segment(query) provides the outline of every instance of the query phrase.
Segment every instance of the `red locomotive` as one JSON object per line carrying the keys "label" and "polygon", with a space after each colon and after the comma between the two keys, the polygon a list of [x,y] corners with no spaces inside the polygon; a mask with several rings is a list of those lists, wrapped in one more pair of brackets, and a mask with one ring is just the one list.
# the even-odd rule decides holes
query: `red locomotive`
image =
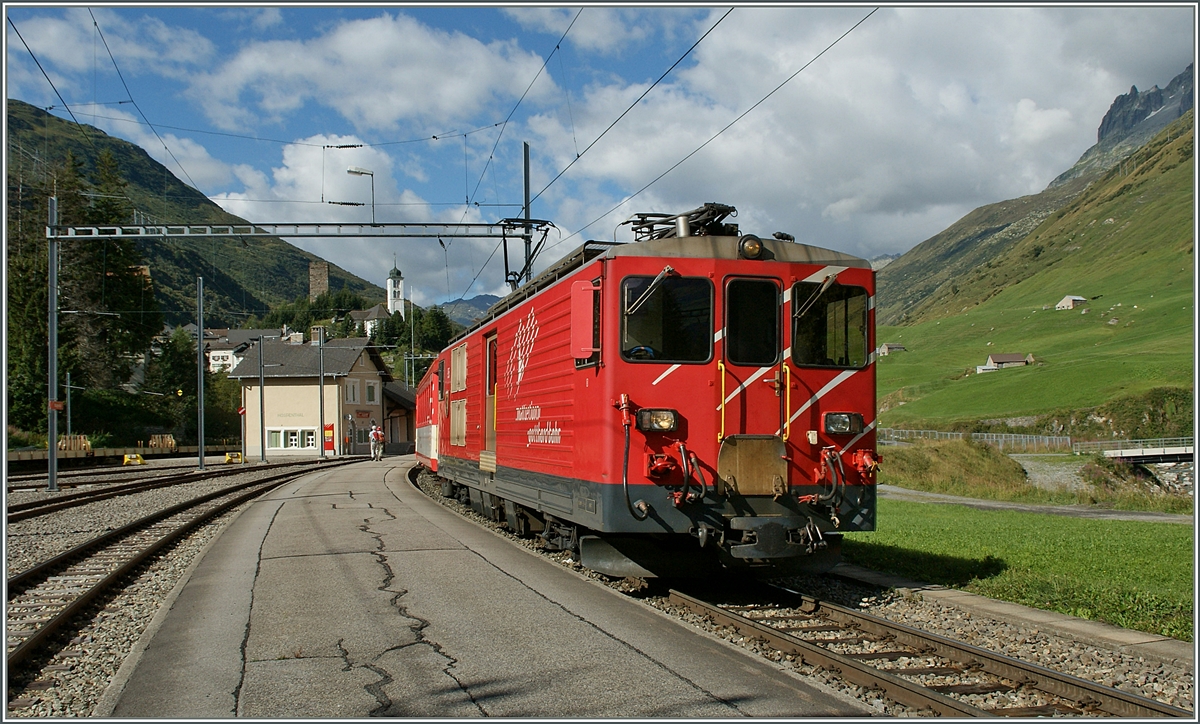
{"label": "red locomotive", "polygon": [[723,567],[749,569],[769,575],[826,570],[838,561],[842,533],[874,530],[876,509],[874,272],[864,259],[796,242],[786,233],[767,239],[741,233],[724,219],[736,213],[732,206],[709,204],[682,215],[638,214],[631,219],[635,243],[588,242],[499,303],[438,356],[417,390],[417,457],[442,479],[442,490],[521,535],[540,535],[551,548],[576,551],[583,565],[614,576],[681,575]]}

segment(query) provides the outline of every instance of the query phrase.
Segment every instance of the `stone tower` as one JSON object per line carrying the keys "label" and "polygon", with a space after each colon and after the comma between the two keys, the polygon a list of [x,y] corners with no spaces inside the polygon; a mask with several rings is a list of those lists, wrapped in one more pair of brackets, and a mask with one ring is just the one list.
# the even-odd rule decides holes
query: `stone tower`
{"label": "stone tower", "polygon": [[329,291],[329,264],[325,261],[312,261],[309,265],[309,297],[310,301],[314,301],[321,294]]}

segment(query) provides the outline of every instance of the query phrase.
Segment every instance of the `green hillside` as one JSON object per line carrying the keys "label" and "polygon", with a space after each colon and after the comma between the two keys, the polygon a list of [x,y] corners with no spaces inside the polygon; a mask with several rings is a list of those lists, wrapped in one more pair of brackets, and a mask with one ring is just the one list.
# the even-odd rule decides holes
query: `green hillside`
{"label": "green hillside", "polygon": [[[878,360],[880,425],[886,427],[945,427],[984,420],[1006,420],[1009,427],[1051,431],[1060,426],[1070,433],[1070,415],[1162,388],[1193,389],[1194,362],[1193,115],[1191,111],[1123,163],[1093,182],[1086,190],[1000,254],[961,272],[922,302],[917,324],[878,327],[878,341],[904,344],[907,350]],[[975,375],[975,369],[992,353],[1034,354],[1037,364]],[[1089,298],[1083,309],[1056,311],[1053,306],[1068,294]],[[1085,412],[1073,416],[1081,425],[1091,413]],[[1190,429],[1191,401],[1188,393],[1186,417]]]}
{"label": "green hillside", "polygon": [[[262,315],[267,309],[308,294],[308,263],[320,258],[279,239],[257,239],[243,243],[238,240],[179,238],[167,241],[151,240],[139,244],[151,272],[156,296],[166,321],[176,324],[194,320],[196,277],[201,275],[205,281],[206,326],[240,326],[252,313]],[[10,203],[21,204],[29,210],[30,223],[45,225],[44,216],[36,211],[44,202],[32,198],[70,151],[83,162],[83,175],[90,177],[100,151],[108,149],[116,158],[127,185],[126,194],[135,209],[152,223],[246,223],[242,219],[227,213],[197,190],[185,184],[136,145],[108,135],[94,127],[63,120],[19,100],[8,99],[8,178]],[[330,291],[346,289],[375,303],[385,298],[384,290],[330,263]]]}

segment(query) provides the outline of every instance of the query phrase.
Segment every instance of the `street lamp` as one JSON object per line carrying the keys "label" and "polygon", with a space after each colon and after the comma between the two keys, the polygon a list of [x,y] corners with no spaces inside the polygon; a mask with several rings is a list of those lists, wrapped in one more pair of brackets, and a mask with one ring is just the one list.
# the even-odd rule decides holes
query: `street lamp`
{"label": "street lamp", "polygon": [[266,462],[266,440],[265,417],[265,395],[264,391],[265,381],[265,367],[273,367],[284,366],[280,364],[265,364],[263,359],[265,354],[264,339],[279,339],[274,336],[266,336],[259,334],[258,339],[259,377],[259,400],[260,446],[260,462]]}
{"label": "street lamp", "polygon": [[351,175],[362,176],[371,176],[371,210],[372,218],[371,225],[375,226],[375,212],[374,175],[372,171],[360,167],[352,166],[347,169],[347,173]]}

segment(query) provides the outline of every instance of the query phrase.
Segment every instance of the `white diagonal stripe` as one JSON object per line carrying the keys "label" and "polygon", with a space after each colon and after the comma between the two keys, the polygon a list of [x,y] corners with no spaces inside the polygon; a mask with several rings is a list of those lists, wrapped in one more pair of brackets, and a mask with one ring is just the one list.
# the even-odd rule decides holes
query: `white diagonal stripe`
{"label": "white diagonal stripe", "polygon": [[844,266],[827,266],[800,281],[802,282],[815,283],[823,282],[826,277],[839,274],[849,268]]}
{"label": "white diagonal stripe", "polygon": [[[789,424],[797,419],[799,415],[809,408],[816,402],[854,374],[856,370],[846,370],[839,374],[823,387],[819,390],[792,415],[789,419]],[[776,435],[782,434],[782,428],[776,431]]]}
{"label": "white diagonal stripe", "polygon": [[840,454],[843,454],[876,426],[876,421],[873,421],[867,425],[861,433],[856,436],[840,450]]}
{"label": "white diagonal stripe", "polygon": [[661,374],[652,384],[652,386],[656,385],[681,366],[679,363],[674,364]]}

